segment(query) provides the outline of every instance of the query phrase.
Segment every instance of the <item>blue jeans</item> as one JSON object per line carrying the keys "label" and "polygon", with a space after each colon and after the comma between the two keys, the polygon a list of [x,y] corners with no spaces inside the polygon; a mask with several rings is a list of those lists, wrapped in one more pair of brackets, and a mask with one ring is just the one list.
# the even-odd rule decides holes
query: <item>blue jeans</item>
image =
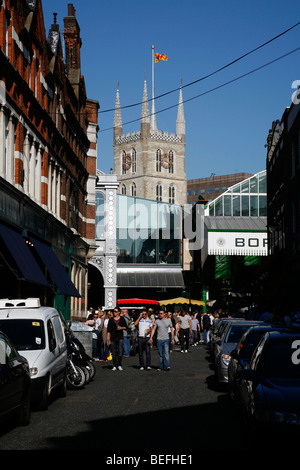
{"label": "blue jeans", "polygon": [[204,339],[204,343],[207,344],[210,342],[210,330],[204,330],[203,333]]}
{"label": "blue jeans", "polygon": [[130,356],[130,336],[124,336],[123,339],[123,353],[125,357]]}
{"label": "blue jeans", "polygon": [[157,345],[159,352],[159,367],[160,369],[167,368],[170,366],[170,362],[169,343],[169,339],[165,339],[167,340],[157,340]]}

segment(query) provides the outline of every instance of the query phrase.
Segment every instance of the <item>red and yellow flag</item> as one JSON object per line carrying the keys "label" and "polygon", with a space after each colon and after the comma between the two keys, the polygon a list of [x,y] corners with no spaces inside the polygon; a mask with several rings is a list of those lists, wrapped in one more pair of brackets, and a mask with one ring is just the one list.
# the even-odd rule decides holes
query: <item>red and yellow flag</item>
{"label": "red and yellow flag", "polygon": [[163,60],[167,61],[168,59],[168,58],[165,54],[161,54],[155,53],[155,63],[159,62],[159,61]]}

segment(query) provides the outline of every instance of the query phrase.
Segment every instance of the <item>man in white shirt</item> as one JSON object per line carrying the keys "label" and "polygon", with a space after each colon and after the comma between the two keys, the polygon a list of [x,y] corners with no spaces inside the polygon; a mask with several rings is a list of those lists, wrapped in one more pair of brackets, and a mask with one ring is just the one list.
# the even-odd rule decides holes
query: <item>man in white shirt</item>
{"label": "man in white shirt", "polygon": [[145,366],[144,361],[144,350],[146,353],[146,366],[147,370],[151,370],[151,361],[150,346],[149,342],[150,334],[152,327],[152,320],[148,316],[147,310],[143,309],[140,314],[140,315],[134,323],[138,328],[138,334],[139,354],[140,370],[144,370]]}

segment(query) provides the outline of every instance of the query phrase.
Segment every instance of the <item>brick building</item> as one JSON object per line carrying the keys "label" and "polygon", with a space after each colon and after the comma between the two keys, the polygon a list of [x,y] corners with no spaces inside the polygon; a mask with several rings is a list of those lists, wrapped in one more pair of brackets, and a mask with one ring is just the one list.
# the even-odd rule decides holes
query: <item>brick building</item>
{"label": "brick building", "polygon": [[210,202],[219,196],[224,192],[231,186],[244,180],[252,176],[252,174],[244,173],[238,173],[234,174],[224,175],[215,176],[217,175],[212,175],[208,177],[201,178],[189,180],[187,182],[187,200],[188,204],[193,204],[199,200],[199,197]]}
{"label": "brick building", "polygon": [[[87,99],[84,78],[81,73],[80,49],[81,45],[80,30],[73,5],[69,4],[63,27],[66,56],[64,60],[59,23],[55,15],[48,37],[46,37],[41,0],[3,0],[0,7],[0,235],[5,242],[5,234],[14,232],[20,243],[9,248],[7,243],[2,244],[0,270],[7,282],[0,285],[1,297],[16,297],[32,295],[40,298],[43,303],[52,303],[67,315],[82,316],[87,308],[87,263],[90,248],[95,236],[95,193],[98,121],[99,102]],[[22,267],[20,252],[25,253],[39,271]],[[42,258],[49,247],[53,265]],[[53,266],[59,261],[59,269],[53,270]],[[17,282],[10,283],[11,278],[17,278]]]}
{"label": "brick building", "polygon": [[268,211],[269,259],[268,273],[269,289],[269,304],[283,313],[291,313],[299,310],[299,287],[300,265],[300,193],[299,189],[300,181],[300,105],[297,96],[294,100],[284,111],[280,120],[274,121],[267,137],[267,151]]}

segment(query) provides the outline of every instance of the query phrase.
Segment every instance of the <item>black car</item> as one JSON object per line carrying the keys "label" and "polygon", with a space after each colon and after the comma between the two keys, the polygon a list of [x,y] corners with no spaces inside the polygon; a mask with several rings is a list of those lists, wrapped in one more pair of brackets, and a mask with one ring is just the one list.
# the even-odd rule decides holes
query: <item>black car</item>
{"label": "black car", "polygon": [[231,352],[228,367],[228,391],[230,398],[234,400],[235,396],[235,392],[237,372],[245,368],[251,358],[255,348],[260,340],[266,332],[271,331],[280,331],[284,329],[276,325],[267,325],[263,325],[255,326],[250,327],[243,335],[236,348]]}
{"label": "black car", "polygon": [[236,390],[236,397],[244,428],[252,438],[258,439],[258,436],[263,436],[262,441],[267,436],[282,436],[286,435],[300,437],[300,333],[280,332],[266,332],[255,349],[251,359],[247,366],[238,372],[238,378]]}
{"label": "black car", "polygon": [[0,421],[3,425],[10,417],[17,416],[19,425],[26,425],[30,423],[31,411],[30,403],[31,397],[31,382],[28,361],[20,355],[6,335],[0,331]]}

